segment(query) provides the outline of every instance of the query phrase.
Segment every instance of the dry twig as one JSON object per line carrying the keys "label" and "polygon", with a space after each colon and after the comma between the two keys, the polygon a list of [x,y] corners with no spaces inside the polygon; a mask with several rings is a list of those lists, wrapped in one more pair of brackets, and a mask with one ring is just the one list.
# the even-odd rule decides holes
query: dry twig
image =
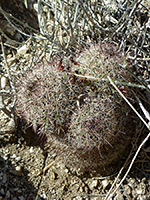
{"label": "dry twig", "polygon": [[[1,35],[0,37],[0,41],[2,50],[5,63],[6,69],[10,84],[12,91],[15,97],[15,87],[14,87],[10,71],[7,61],[5,53],[3,44]],[[0,101],[0,110],[2,110],[9,118],[13,118],[14,117],[12,113],[7,109],[5,104],[4,101],[4,94],[2,94],[5,92],[5,97],[7,93],[7,92],[4,91],[2,92],[1,88],[2,89],[1,84],[0,83],[0,90],[1,90],[0,93],[1,91]]]}
{"label": "dry twig", "polygon": [[38,177],[39,176],[42,174],[43,174],[56,162],[54,161],[52,162],[48,165],[46,166],[39,172],[38,173],[36,176]]}
{"label": "dry twig", "polygon": [[[116,187],[115,189],[114,187],[116,182],[117,182],[118,179],[122,171],[122,168],[120,171],[116,179],[114,184],[113,185],[110,189],[105,198],[105,200],[109,200],[115,193],[121,185],[127,176],[132,167],[133,164],[138,154],[143,146],[150,137],[150,131],[149,133],[140,145],[137,150],[129,166],[127,171],[126,172],[124,176],[120,182]],[[142,117],[136,110],[132,105],[126,98],[122,93],[117,87],[108,75],[108,79],[113,86],[123,98],[131,108],[137,115],[145,125],[148,129],[149,131],[150,129],[150,128],[148,124],[146,122]],[[113,187],[114,189],[114,190],[112,193]]]}

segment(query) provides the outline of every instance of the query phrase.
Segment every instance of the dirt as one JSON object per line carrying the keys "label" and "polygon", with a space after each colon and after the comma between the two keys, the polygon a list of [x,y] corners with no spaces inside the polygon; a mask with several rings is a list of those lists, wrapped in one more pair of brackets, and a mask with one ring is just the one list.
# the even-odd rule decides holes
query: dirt
{"label": "dirt", "polygon": [[[69,168],[61,158],[61,156],[56,154],[54,151],[49,152],[42,149],[39,144],[35,145],[36,143],[35,141],[37,137],[32,137],[32,133],[30,137],[23,133],[14,132],[10,134],[5,133],[0,135],[0,195],[0,199],[57,199],[68,200],[75,199],[77,200],[92,199],[96,200],[104,198],[111,186],[118,172],[109,176],[104,176],[98,175],[91,178],[88,173],[81,176],[78,173],[78,171],[74,171],[73,167]],[[131,171],[125,181],[112,199],[134,199],[145,200],[150,198],[150,186],[149,173],[145,171],[147,167],[147,171],[150,164],[148,159],[141,161],[144,151],[140,155],[136,163]],[[47,170],[40,174],[41,170],[50,164],[50,166]]]}

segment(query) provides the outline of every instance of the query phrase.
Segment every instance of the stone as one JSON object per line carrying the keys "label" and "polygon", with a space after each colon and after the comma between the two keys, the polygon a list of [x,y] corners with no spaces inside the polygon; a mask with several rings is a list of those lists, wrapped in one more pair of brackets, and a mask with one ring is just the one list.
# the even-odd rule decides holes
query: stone
{"label": "stone", "polygon": [[16,168],[16,175],[21,176],[22,174],[22,167],[20,166],[16,166],[15,170]]}
{"label": "stone", "polygon": [[109,181],[106,179],[101,182],[101,184],[103,185],[104,191],[106,189],[109,184]]}
{"label": "stone", "polygon": [[89,184],[89,188],[92,190],[97,187],[98,183],[98,180],[94,180]]}

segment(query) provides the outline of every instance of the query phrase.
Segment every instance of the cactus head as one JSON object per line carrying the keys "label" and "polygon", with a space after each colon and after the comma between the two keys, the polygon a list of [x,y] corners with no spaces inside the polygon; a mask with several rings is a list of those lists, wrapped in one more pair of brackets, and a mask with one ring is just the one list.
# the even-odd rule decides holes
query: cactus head
{"label": "cactus head", "polygon": [[[118,161],[129,144],[134,134],[135,130],[134,130],[137,123],[131,110],[124,100],[120,97],[107,80],[107,76],[109,76],[114,80],[120,82],[127,82],[131,81],[130,75],[125,71],[124,66],[130,67],[121,51],[112,43],[100,43],[95,45],[91,45],[88,49],[83,50],[76,58],[75,64],[71,64],[69,71],[66,67],[67,63],[62,66],[62,59],[59,64],[54,62],[50,63],[43,63],[43,62],[27,72],[21,78],[18,84],[17,93],[18,98],[17,111],[18,115],[26,120],[26,122],[32,124],[35,130],[41,133],[45,133],[49,139],[51,144],[55,144],[55,149],[63,149],[65,144],[65,157],[67,157],[68,163],[84,170],[95,169],[101,171],[103,167],[115,162]],[[132,94],[128,88],[124,86],[124,90],[128,98],[133,99]],[[120,84],[118,87],[122,87]]]}

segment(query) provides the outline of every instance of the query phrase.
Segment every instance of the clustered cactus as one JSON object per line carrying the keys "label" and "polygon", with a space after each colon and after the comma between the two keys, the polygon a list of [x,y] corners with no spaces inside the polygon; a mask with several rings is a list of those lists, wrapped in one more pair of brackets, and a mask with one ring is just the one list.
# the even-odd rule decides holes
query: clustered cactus
{"label": "clustered cactus", "polygon": [[69,78],[68,74],[66,72],[58,71],[56,65],[53,65],[47,62],[43,63],[39,65],[38,64],[31,70],[30,70],[20,77],[18,84],[18,89],[17,97],[18,95],[17,113],[26,120],[27,123],[32,124],[35,130],[46,133],[59,135],[64,133],[67,131],[67,127],[69,122],[69,118],[70,114],[74,108],[76,103],[75,98],[82,92],[82,88],[71,84]]}
{"label": "clustered cactus", "polygon": [[[133,119],[131,111],[128,106],[106,80],[108,75],[114,80],[121,82],[129,82],[131,79],[123,67],[124,65],[128,65],[121,51],[112,43],[101,43],[92,45],[81,52],[74,60],[70,61],[70,65],[69,69],[65,60],[64,61],[63,66],[56,62],[47,63],[36,64],[34,68],[26,72],[19,80],[17,90],[18,101],[16,109],[19,116],[25,119],[27,123],[31,123],[36,131],[44,133],[48,136],[54,135],[60,146],[61,146],[61,142],[65,143],[71,151],[76,153],[81,160],[78,163],[83,166],[91,167],[101,166],[102,164],[106,165],[115,160],[121,155],[133,134],[135,123]],[[131,100],[132,98],[131,92],[127,88],[124,88],[126,94]]]}

